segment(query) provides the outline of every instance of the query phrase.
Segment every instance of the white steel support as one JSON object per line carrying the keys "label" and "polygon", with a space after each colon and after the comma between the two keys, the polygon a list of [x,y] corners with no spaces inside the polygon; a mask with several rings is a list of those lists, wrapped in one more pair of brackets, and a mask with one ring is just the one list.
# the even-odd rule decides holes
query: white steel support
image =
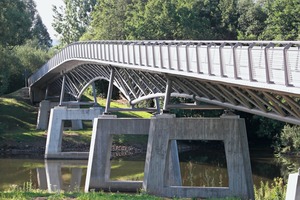
{"label": "white steel support", "polygon": [[110,107],[111,97],[112,97],[113,85],[115,74],[115,70],[116,69],[112,68],[110,73],[109,88],[108,86],[107,99],[106,104],[105,113],[108,113],[108,111]]}
{"label": "white steel support", "polygon": [[98,102],[97,104],[97,96],[96,91],[95,82],[92,82],[92,86],[94,101],[94,106],[97,106]]}
{"label": "white steel support", "polygon": [[168,77],[167,79],[166,88],[164,102],[163,108],[163,112],[167,112],[168,110],[167,106],[168,106],[170,100],[172,85],[172,79],[171,81]]}
{"label": "white steel support", "polygon": [[289,65],[288,52],[287,53],[288,49],[293,45],[291,43],[287,45],[284,48],[283,54],[284,56],[284,67],[285,85],[287,86],[291,86],[291,71],[288,65]]}
{"label": "white steel support", "polygon": [[67,76],[63,75],[62,85],[61,88],[60,99],[59,106],[62,106],[62,103],[64,98],[65,88],[65,83],[66,77]]}

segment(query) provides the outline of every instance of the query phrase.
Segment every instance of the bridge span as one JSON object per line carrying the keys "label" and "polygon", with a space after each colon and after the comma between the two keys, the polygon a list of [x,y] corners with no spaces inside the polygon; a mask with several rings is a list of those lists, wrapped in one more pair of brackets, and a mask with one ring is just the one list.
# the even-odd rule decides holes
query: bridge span
{"label": "bridge span", "polygon": [[[300,42],[258,41],[91,41],[73,43],[58,53],[28,79],[32,101],[37,102],[59,96],[59,107],[51,109],[45,154],[45,158],[89,158],[85,186],[85,191],[96,189],[115,191],[136,191],[142,188],[150,194],[171,197],[203,198],[220,197],[239,197],[243,199],[254,199],[252,176],[245,123],[239,116],[225,114],[218,118],[178,118],[165,112],[173,108],[186,109],[234,109],[262,116],[300,125]],[[182,185],[176,140],[218,140],[223,141],[225,150],[228,173],[228,187],[186,187]],[[112,137],[117,134],[133,134],[148,135],[148,142],[143,181],[110,181],[110,161]],[[93,120],[93,129],[90,152],[61,152],[63,120],[85,120]],[[130,110],[135,111],[142,110],[134,105],[146,99],[154,99],[155,108],[145,108],[145,110],[154,110],[159,114],[149,119],[124,119],[111,115],[100,115],[116,110],[110,108],[110,104],[113,85],[117,87],[127,99],[131,106]],[[109,80],[107,103],[104,111],[98,107],[92,107],[88,109],[71,108],[81,106],[80,99],[85,89],[91,84],[95,90],[93,82],[99,79]],[[193,104],[171,104],[170,97],[180,97],[193,100]],[[162,109],[160,107],[160,99],[164,100]],[[97,103],[96,96],[92,105]]]}
{"label": "bridge span", "polygon": [[[90,41],[88,42],[77,42],[68,46],[58,53],[28,79],[32,101],[37,102],[52,96],[60,96],[60,104],[64,104],[64,93],[72,96],[75,101],[79,101],[84,90],[97,79],[104,79],[111,82],[120,90],[134,108],[139,101],[152,98],[173,96],[189,98],[197,102],[193,107],[206,108],[201,102],[222,107],[243,111],[283,121],[300,125],[300,101],[300,42],[236,41]],[[172,105],[166,104],[164,109],[172,108]],[[175,105],[183,107],[188,105]]]}

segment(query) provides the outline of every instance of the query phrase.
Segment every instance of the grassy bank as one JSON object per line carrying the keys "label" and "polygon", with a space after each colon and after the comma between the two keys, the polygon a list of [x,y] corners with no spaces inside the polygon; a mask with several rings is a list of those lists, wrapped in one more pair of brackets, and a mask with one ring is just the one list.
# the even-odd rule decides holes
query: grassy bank
{"label": "grassy bank", "polygon": [[[36,130],[38,107],[31,104],[29,100],[28,92],[28,88],[23,88],[13,93],[0,97],[0,146],[1,154],[18,154],[35,152],[38,153],[44,152],[46,140],[46,131]],[[65,129],[62,144],[63,150],[88,150],[92,129],[92,125],[91,121],[84,121],[84,130],[74,131]],[[148,141],[146,137],[126,136],[121,135],[113,139],[115,144],[125,145],[144,144]],[[115,114],[119,117],[128,117],[147,118],[151,117],[151,114],[146,112],[116,112]],[[123,108],[128,107],[125,101],[112,101],[111,107],[116,108]],[[103,107],[105,106],[106,100],[98,97],[98,103]],[[86,95],[84,99],[88,101],[93,99],[93,96]]]}

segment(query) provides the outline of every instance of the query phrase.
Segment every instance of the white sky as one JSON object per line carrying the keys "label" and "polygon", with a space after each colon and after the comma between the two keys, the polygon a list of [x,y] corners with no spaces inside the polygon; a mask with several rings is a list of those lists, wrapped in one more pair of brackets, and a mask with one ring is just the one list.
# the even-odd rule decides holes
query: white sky
{"label": "white sky", "polygon": [[52,27],[51,22],[52,24],[53,18],[53,16],[52,5],[56,5],[58,7],[62,5],[64,5],[63,2],[63,0],[35,0],[37,7],[36,7],[40,15],[45,26],[46,26],[52,40],[58,40],[58,39],[55,35],[56,33]]}

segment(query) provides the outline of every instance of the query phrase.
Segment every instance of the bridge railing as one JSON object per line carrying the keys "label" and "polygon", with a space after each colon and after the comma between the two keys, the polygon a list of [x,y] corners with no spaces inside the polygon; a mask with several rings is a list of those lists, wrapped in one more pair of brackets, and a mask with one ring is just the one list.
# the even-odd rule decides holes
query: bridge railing
{"label": "bridge railing", "polygon": [[87,42],[77,42],[70,45],[62,50],[30,77],[28,81],[30,86],[53,69],[64,62],[76,59],[81,60],[90,60],[102,63],[120,66],[150,69],[154,71],[182,73],[190,73],[194,76],[213,76],[223,78],[251,81],[297,87],[300,87],[300,42],[235,41],[91,41]]}

